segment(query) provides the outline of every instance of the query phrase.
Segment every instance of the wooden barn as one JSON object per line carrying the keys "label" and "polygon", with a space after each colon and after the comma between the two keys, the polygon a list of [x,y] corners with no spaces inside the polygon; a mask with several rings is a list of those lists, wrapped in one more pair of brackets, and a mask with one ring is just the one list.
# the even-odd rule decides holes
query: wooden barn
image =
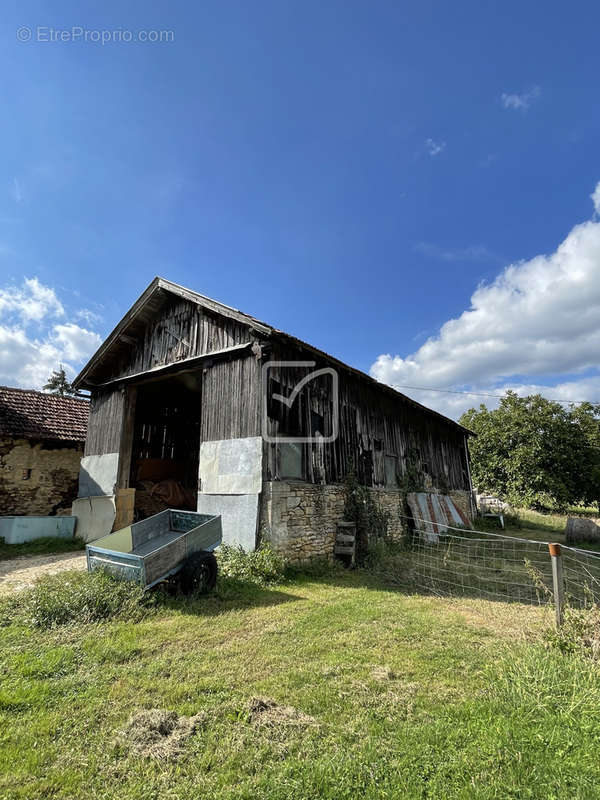
{"label": "wooden barn", "polygon": [[250,316],[161,278],[155,278],[75,379],[75,387],[91,392],[90,417],[80,478],[78,509],[85,508],[88,539],[169,506],[223,514],[224,539],[253,549],[259,536],[268,537],[277,548],[296,558],[329,553],[343,504],[341,484],[352,470],[362,485],[372,488],[382,508],[397,509],[399,488],[410,479],[459,499],[469,513],[470,483],[466,428],[300,340]]}

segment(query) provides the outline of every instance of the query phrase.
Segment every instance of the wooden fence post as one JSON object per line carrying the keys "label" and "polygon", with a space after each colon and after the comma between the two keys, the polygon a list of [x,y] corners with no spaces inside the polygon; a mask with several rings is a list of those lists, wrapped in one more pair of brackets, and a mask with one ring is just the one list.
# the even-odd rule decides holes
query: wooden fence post
{"label": "wooden fence post", "polygon": [[552,564],[553,592],[556,616],[556,626],[560,627],[563,620],[564,596],[564,587],[563,564],[561,548],[560,544],[556,543],[548,543],[549,550]]}

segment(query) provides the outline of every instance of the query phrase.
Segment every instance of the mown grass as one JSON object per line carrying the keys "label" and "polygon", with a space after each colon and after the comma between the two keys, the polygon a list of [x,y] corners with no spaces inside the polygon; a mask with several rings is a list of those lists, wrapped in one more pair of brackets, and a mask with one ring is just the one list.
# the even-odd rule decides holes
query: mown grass
{"label": "mown grass", "polygon": [[85,548],[85,543],[82,539],[76,538],[67,539],[55,537],[44,537],[28,542],[16,544],[9,544],[5,543],[4,538],[0,537],[0,560],[4,560],[26,555],[36,555],[57,554],[67,552],[82,550]]}
{"label": "mown grass", "polygon": [[[462,599],[445,600],[402,593],[364,572],[335,571],[316,577],[297,575],[284,584],[267,587],[226,578],[213,596],[184,601],[164,595],[140,622],[123,619],[42,629],[26,624],[17,612],[0,631],[0,798],[121,798],[125,800],[195,797],[289,800],[293,798],[589,798],[598,796],[600,727],[600,675],[592,662],[543,647],[541,633],[552,612],[537,608]],[[163,708],[188,716],[206,711],[207,724],[186,742],[183,756],[174,762],[149,760],[135,754],[117,735],[132,714],[146,708]],[[248,717],[248,702],[254,696],[267,697],[313,717],[314,725],[255,726]]]}

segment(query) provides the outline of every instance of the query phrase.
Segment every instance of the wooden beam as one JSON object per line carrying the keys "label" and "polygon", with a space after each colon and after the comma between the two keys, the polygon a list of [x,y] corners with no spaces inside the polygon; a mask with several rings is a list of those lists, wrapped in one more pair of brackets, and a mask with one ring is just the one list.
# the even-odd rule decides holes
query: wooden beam
{"label": "wooden beam", "polygon": [[134,386],[129,386],[123,389],[124,395],[124,403],[119,452],[119,462],[117,482],[117,487],[123,489],[128,488],[130,478],[136,403],[137,397],[137,388]]}

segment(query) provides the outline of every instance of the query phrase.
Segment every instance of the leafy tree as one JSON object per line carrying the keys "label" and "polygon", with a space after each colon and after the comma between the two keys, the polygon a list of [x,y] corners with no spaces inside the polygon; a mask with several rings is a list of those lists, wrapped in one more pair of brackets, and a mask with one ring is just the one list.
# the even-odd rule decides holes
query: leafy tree
{"label": "leafy tree", "polygon": [[600,404],[594,404],[587,402],[572,407],[571,414],[574,423],[579,427],[587,442],[587,450],[581,454],[580,467],[582,486],[582,493],[579,499],[586,504],[597,503],[600,509]]}
{"label": "leafy tree", "polygon": [[49,393],[56,394],[62,396],[72,396],[76,394],[76,391],[67,379],[66,373],[63,365],[59,364],[59,369],[53,371],[43,389],[49,391]]}
{"label": "leafy tree", "polygon": [[598,501],[600,494],[600,408],[589,403],[568,409],[537,394],[522,398],[509,391],[496,410],[490,410],[484,405],[467,411],[459,421],[478,435],[470,441],[473,482],[480,490],[491,492],[505,498],[513,504],[546,509],[564,509],[571,503]]}

